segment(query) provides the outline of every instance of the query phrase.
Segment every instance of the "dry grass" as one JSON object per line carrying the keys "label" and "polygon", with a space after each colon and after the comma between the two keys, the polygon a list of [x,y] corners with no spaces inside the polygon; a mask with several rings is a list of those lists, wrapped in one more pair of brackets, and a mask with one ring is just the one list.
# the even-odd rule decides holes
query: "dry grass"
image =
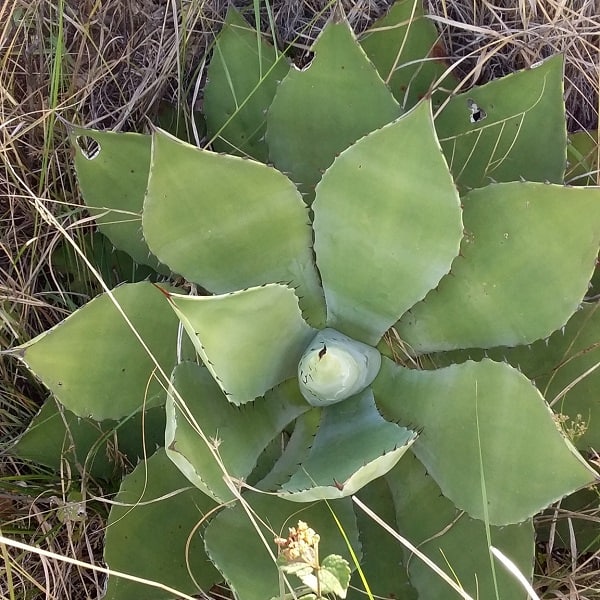
{"label": "dry grass", "polygon": [[[60,238],[58,232],[41,217],[36,205],[41,202],[66,228],[75,233],[86,227],[71,166],[71,155],[61,119],[102,129],[143,130],[156,117],[160,99],[179,100],[190,106],[199,103],[203,57],[223,19],[228,0],[162,2],[158,0],[17,0],[0,5],[0,349],[26,341],[64,318],[74,306],[67,290],[63,290],[52,266],[51,255]],[[597,127],[600,66],[600,7],[596,0],[495,0],[429,0],[429,11],[434,14],[453,60],[459,60],[468,84],[480,83],[525,66],[557,51],[566,53],[566,95],[571,130]],[[96,564],[101,560],[103,509],[90,507],[86,520],[61,522],[54,498],[64,499],[70,487],[78,485],[77,477],[59,479],[16,463],[4,451],[0,456],[0,521],[3,533],[19,534],[27,542]],[[0,569],[0,597],[12,598],[3,586],[12,577],[15,598],[95,598],[102,584],[91,572],[0,547],[5,559]],[[7,441],[24,429],[45,393],[17,363],[0,356],[0,439]],[[301,52],[308,47],[328,17],[332,2],[321,0],[280,0],[273,3],[272,16],[280,43],[294,42]],[[584,553],[555,576],[552,554],[544,566],[549,578],[562,582],[552,586],[552,598],[600,598],[591,578],[576,576],[598,568]],[[362,31],[392,3],[387,0],[342,1],[355,30]],[[260,19],[266,31],[270,30],[269,16],[263,11]]]}

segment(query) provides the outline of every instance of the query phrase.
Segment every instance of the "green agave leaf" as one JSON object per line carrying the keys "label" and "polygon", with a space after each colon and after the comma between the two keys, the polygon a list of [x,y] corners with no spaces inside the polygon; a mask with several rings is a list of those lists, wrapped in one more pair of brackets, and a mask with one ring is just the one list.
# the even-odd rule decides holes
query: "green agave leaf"
{"label": "green agave leaf", "polygon": [[555,411],[568,417],[569,421],[562,426],[566,430],[571,429],[578,423],[585,429],[569,436],[580,450],[591,448],[600,449],[600,403],[597,398],[600,384],[600,371],[597,366],[600,362],[600,304],[585,303],[571,318],[563,329],[552,334],[549,339],[539,341],[531,345],[512,348],[500,347],[487,350],[473,349],[433,355],[429,359],[434,366],[439,367],[469,359],[480,360],[485,355],[494,360],[507,362],[516,367],[532,380]]}
{"label": "green agave leaf", "polygon": [[[213,500],[195,488],[190,488],[189,483],[170,461],[162,449],[146,460],[140,463],[133,472],[125,477],[110,513],[106,532],[104,558],[109,568],[165,585],[187,594],[198,593],[209,588],[222,579],[207,557],[203,545],[200,533],[204,528],[203,522],[211,511],[217,506]],[[137,597],[146,600],[159,600],[172,598],[173,594],[160,589],[111,575],[103,599],[108,600],[130,600]]]}
{"label": "green agave leaf", "polygon": [[506,183],[472,191],[463,198],[465,232],[460,255],[453,264],[451,274],[440,282],[439,286],[400,320],[397,326],[399,335],[418,353],[473,347],[487,348],[500,345],[511,346],[530,343],[546,337],[564,325],[582,301],[594,268],[600,240],[600,188],[572,188],[534,183]]}
{"label": "green agave leaf", "polygon": [[[73,313],[61,323],[27,343],[12,350],[49,389],[64,406],[80,417],[88,417],[98,421],[106,419],[119,419],[145,407],[150,408],[164,402],[164,385],[155,369],[155,364],[118,311],[108,294],[103,294]],[[118,286],[111,293],[165,373],[170,373],[174,363],[178,320],[159,290],[147,282]]]}
{"label": "green agave leaf", "polygon": [[195,139],[202,139],[206,134],[206,125],[204,115],[198,111],[190,111],[187,106],[179,104],[172,104],[166,101],[160,101],[158,112],[156,119],[155,124],[162,129],[182,140],[193,144]]}
{"label": "green agave leaf", "polygon": [[[80,249],[100,274],[104,284],[111,288],[123,282],[137,282],[156,277],[156,272],[151,268],[145,265],[139,265],[125,252],[116,250],[108,238],[98,231],[84,233],[77,238]],[[102,292],[102,288],[95,276],[84,263],[73,247],[68,241],[63,239],[56,247],[52,253],[50,261],[52,266],[53,272],[59,274],[70,294],[78,294],[84,297],[97,294]]]}
{"label": "green agave leaf", "polygon": [[75,153],[75,165],[79,186],[85,203],[90,213],[95,219],[101,232],[106,235],[115,247],[126,252],[138,263],[147,265],[167,275],[170,271],[153,256],[143,238],[141,212],[149,174],[151,146],[151,136],[133,133],[105,132],[71,126],[71,140]]}
{"label": "green agave leaf", "polygon": [[155,132],[153,140],[153,162],[143,214],[144,235],[158,257],[189,280],[199,283],[214,293],[223,293],[267,283],[286,283],[296,289],[306,318],[316,327],[322,326],[324,315],[323,294],[313,260],[312,237],[307,208],[293,184],[276,170],[253,161],[225,155],[220,155],[193,147],[161,132]]}
{"label": "green agave leaf", "polygon": [[[408,456],[386,476],[395,502],[397,520],[400,533],[406,537],[474,598],[526,599],[527,595],[517,580],[492,558],[489,549],[490,544],[499,549],[516,564],[522,574],[530,581],[533,573],[534,549],[534,533],[531,520],[515,525],[487,528],[484,522],[469,518],[466,514],[459,513],[448,499],[444,498],[432,478],[428,476],[417,460]],[[434,598],[438,600],[454,600],[459,597],[439,576],[432,574],[431,568],[418,558],[406,551],[406,559],[411,582],[418,591],[420,598]]]}
{"label": "green agave leaf", "polygon": [[263,40],[261,35],[246,22],[232,5],[228,10],[224,26],[216,40],[207,75],[207,83],[204,90],[204,107],[209,135],[215,150],[252,157],[262,162],[267,162],[268,150],[264,137],[266,129],[266,112],[272,101],[278,84],[289,71],[289,66],[283,55]]}
{"label": "green agave leaf", "polygon": [[[356,514],[363,557],[361,568],[374,598],[409,600],[417,600],[417,594],[410,584],[404,560],[403,547],[398,541],[384,532],[380,525],[362,511],[356,510]],[[387,524],[396,529],[395,507],[385,476],[371,482],[357,493],[358,498],[382,519]],[[351,586],[347,596],[348,600],[364,600],[366,596],[363,583],[357,571],[352,575]],[[409,453],[403,460],[414,460]],[[395,467],[390,473],[395,472]]]}
{"label": "green agave leaf", "polygon": [[279,86],[267,116],[267,141],[271,159],[277,168],[287,173],[305,195],[312,201],[315,185],[320,180],[322,172],[332,163],[336,155],[364,135],[396,118],[400,113],[399,106],[358,43],[345,17],[338,14],[325,27],[313,45],[314,58],[309,66],[301,70],[293,67]]}
{"label": "green agave leaf", "polygon": [[230,402],[241,404],[255,399],[285,380],[297,376],[298,362],[315,332],[303,319],[298,306],[298,299],[292,290],[284,285],[271,284],[219,296],[188,296],[168,294],[171,305],[184,326],[202,360],[219,384]]}
{"label": "green agave leaf", "polygon": [[[192,483],[217,500],[225,502],[234,497],[224,480],[224,468],[230,477],[237,480],[245,480],[254,468],[260,455],[270,442],[294,419],[310,408],[300,394],[295,380],[288,381],[254,402],[239,408],[231,406],[211,376],[207,369],[194,363],[181,363],[175,369],[172,376],[171,390],[167,402],[167,425],[165,440],[168,455]],[[214,447],[213,453],[202,438],[201,433]],[[215,453],[219,458],[221,466],[216,458]]]}
{"label": "green agave leaf", "polygon": [[12,447],[12,452],[20,458],[33,461],[59,471],[63,465],[63,461],[67,461],[73,470],[83,474],[83,470],[94,478],[109,479],[121,471],[125,463],[134,464],[148,452],[153,452],[156,446],[164,444],[165,417],[163,408],[159,407],[138,413],[120,423],[112,421],[97,422],[90,419],[82,419],[64,408],[51,397],[44,404],[29,426]]}
{"label": "green agave leaf", "polygon": [[[220,570],[238,598],[245,600],[263,600],[275,597],[279,598],[282,591],[289,592],[289,587],[282,581],[274,560],[278,551],[273,541],[275,536],[287,538],[288,528],[297,525],[298,520],[304,521],[320,535],[319,556],[334,554],[349,557],[349,550],[334,517],[338,519],[342,530],[360,560],[361,555],[355,518],[350,501],[346,499],[325,503],[321,502],[299,507],[275,496],[247,492],[243,497],[249,504],[260,531],[269,549],[265,545],[243,507],[239,504],[218,514],[210,523],[205,534],[206,551]],[[289,584],[296,586],[298,582],[293,578],[288,578]]]}
{"label": "green agave leaf", "polygon": [[462,190],[487,185],[490,181],[501,182],[525,180],[529,181],[562,183],[566,164],[566,123],[563,96],[563,56],[559,55],[545,61],[534,67],[507,76],[452,98],[435,120],[438,136],[456,182]]}
{"label": "green agave leaf", "polygon": [[411,370],[397,366],[388,359],[384,359],[380,373],[373,385],[377,404],[387,418],[401,421],[423,429],[412,449],[448,498],[474,518],[487,519],[493,526],[521,522],[558,499],[596,480],[596,475],[558,429],[548,408],[538,390],[518,371],[506,364],[485,359],[478,363],[472,361],[433,371]]}
{"label": "green agave leaf", "polygon": [[339,156],[325,174],[318,187],[314,210],[315,250],[325,292],[328,325],[356,339],[375,345],[387,329],[407,310],[426,295],[450,269],[453,260],[458,254],[462,231],[460,201],[435,137],[429,103],[424,102],[403,117],[363,138]]}
{"label": "green agave leaf", "polygon": [[359,41],[363,49],[404,110],[408,110],[424,97],[433,94],[433,104],[439,104],[458,83],[457,79],[451,74],[444,77],[449,65],[445,62],[446,53],[434,23],[424,16],[422,0],[400,0],[394,3],[386,15],[374,23]]}
{"label": "green agave leaf", "polygon": [[591,186],[600,184],[599,171],[600,154],[599,145],[598,130],[591,131],[580,131],[569,135],[568,140],[567,153],[568,169],[565,175],[565,181],[571,185],[586,186]]}
{"label": "green agave leaf", "polygon": [[109,479],[116,471],[116,453],[110,455],[106,443],[102,441],[106,433],[98,423],[88,419],[81,419],[60,406],[53,398],[49,398],[38,412],[25,432],[19,437],[12,450],[16,456],[26,460],[30,460],[59,472],[65,460],[74,472],[82,473],[84,470],[94,478]]}
{"label": "green agave leaf", "polygon": [[273,468],[254,486],[258,489],[266,491],[274,491],[280,488],[298,470],[298,465],[303,463],[308,457],[315,436],[318,430],[321,416],[321,410],[310,410],[297,417],[293,430]]}
{"label": "green agave leaf", "polygon": [[341,498],[353,494],[374,479],[384,474],[392,468],[416,439],[416,432],[385,421],[375,407],[372,390],[368,388],[361,393],[342,402],[327,407],[322,410],[322,419],[309,456],[287,483],[283,485],[280,494],[283,498],[298,502],[308,502],[321,499]]}

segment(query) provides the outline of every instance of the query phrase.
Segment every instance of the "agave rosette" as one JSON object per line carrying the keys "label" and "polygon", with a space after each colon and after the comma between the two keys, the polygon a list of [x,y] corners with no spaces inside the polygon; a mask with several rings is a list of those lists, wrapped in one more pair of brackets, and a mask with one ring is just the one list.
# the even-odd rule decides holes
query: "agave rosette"
{"label": "agave rosette", "polygon": [[[532,515],[557,499],[595,480],[596,475],[558,428],[542,395],[529,379],[509,364],[485,358],[428,370],[427,354],[473,348],[528,345],[561,328],[581,303],[594,268],[600,236],[600,190],[516,181],[520,176],[560,182],[564,168],[560,139],[528,172],[529,137],[503,137],[514,121],[520,132],[533,128],[548,96],[561,104],[560,67],[555,59],[531,72],[522,112],[497,100],[497,123],[488,88],[469,93],[487,109],[485,124],[469,122],[468,98],[454,97],[435,123],[429,99],[408,110],[390,92],[343,19],[333,19],[316,42],[314,62],[304,71],[292,69],[267,45],[257,56],[259,83],[238,110],[236,96],[245,97],[249,90],[232,90],[236,71],[248,73],[247,63],[235,64],[246,27],[232,11],[228,17],[233,50],[212,63],[206,93],[207,125],[215,147],[244,157],[200,149],[159,130],[148,136],[74,130],[74,136],[91,136],[101,147],[92,160],[77,149],[77,170],[85,200],[112,242],[161,271],[167,268],[209,291],[206,295],[143,283],[124,285],[92,301],[57,327],[16,351],[70,411],[98,420],[119,419],[163,402],[166,393],[166,454],[191,483],[216,503],[234,499],[240,482],[276,495],[251,497],[271,515],[292,513],[285,500],[300,502],[364,495],[374,504],[390,493],[398,526],[427,553],[456,558],[451,567],[469,589],[517,591],[509,577],[500,584],[486,557],[488,542],[516,551],[515,562],[530,573],[533,549]],[[277,577],[244,587],[250,578],[243,561],[260,553],[249,528],[241,545],[239,530],[250,526],[241,508],[220,512],[206,532],[208,554],[242,599],[264,598],[277,592]],[[421,564],[410,563],[411,582],[427,597],[444,597]],[[132,536],[117,509],[106,548],[120,547],[109,539]],[[178,321],[187,332],[193,352],[177,336]],[[482,549],[463,560],[460,544]],[[108,598],[120,598],[116,585],[111,579]],[[387,334],[402,341],[402,357]],[[230,561],[243,545],[244,560]],[[331,95],[331,80],[345,93]],[[106,208],[115,189],[118,205]],[[275,168],[248,157],[273,160]],[[162,454],[149,464],[167,464]],[[486,184],[495,173],[503,183]],[[383,480],[385,492],[372,493]],[[222,99],[229,89],[232,106]]]}

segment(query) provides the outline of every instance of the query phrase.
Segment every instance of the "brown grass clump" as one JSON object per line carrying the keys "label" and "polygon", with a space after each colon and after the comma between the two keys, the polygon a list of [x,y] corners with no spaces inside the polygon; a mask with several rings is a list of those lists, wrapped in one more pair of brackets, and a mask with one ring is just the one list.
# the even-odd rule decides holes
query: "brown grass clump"
{"label": "brown grass clump", "polygon": [[[74,238],[91,227],[83,212],[71,165],[71,153],[63,120],[102,129],[143,131],[156,118],[161,100],[177,101],[190,109],[201,105],[204,59],[225,14],[228,0],[102,0],[14,0],[0,3],[0,350],[25,342],[60,321],[85,300],[71,292],[55,271],[51,255],[61,240],[56,221]],[[564,52],[567,59],[565,87],[570,130],[597,127],[600,50],[600,8],[595,0],[494,0],[428,0],[427,7],[436,20],[452,60],[460,61],[460,70],[467,79],[466,85],[484,82],[533,63],[554,52]],[[105,508],[89,502],[83,519],[64,519],[64,506],[72,489],[82,489],[86,501],[88,482],[67,474],[57,475],[22,465],[6,452],[10,440],[24,430],[46,393],[17,362],[0,355],[0,532],[41,548],[100,565]],[[11,597],[6,586],[10,581],[16,598],[96,598],[103,586],[103,577],[75,566],[0,546],[0,597]],[[280,45],[293,43],[299,54],[305,53],[331,13],[331,0],[277,0],[272,3],[270,16],[263,1],[259,18],[265,32],[273,25]],[[355,31],[363,31],[380,15],[393,0],[341,0]],[[547,597],[592,598],[590,579],[580,580],[567,568],[564,577],[570,595]],[[238,2],[251,22],[255,16],[250,0]],[[554,571],[547,570],[548,577],[558,578]]]}

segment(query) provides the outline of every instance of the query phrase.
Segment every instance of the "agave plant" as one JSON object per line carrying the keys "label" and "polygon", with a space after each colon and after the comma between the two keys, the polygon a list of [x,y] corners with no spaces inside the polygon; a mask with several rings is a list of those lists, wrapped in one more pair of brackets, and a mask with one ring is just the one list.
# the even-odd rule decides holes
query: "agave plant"
{"label": "agave plant", "polygon": [[[362,500],[445,570],[473,597],[524,598],[520,586],[494,563],[489,548],[496,545],[531,578],[534,538],[531,516],[556,500],[596,481],[596,474],[562,432],[538,388],[513,365],[486,357],[457,362],[438,354],[462,349],[528,345],[561,329],[583,301],[600,243],[600,190],[563,186],[566,148],[560,57],[462,95],[448,96],[451,78],[436,60],[414,69],[413,54],[438,56],[437,36],[414,2],[403,1],[358,42],[343,15],[336,13],[314,45],[315,58],[307,69],[297,70],[232,11],[216,45],[205,93],[206,126],[214,149],[198,148],[158,129],[150,136],[73,129],[78,177],[87,205],[114,244],[162,273],[177,273],[188,283],[177,288],[167,282],[125,284],[96,298],[52,330],[14,350],[68,411],[96,421],[118,420],[117,439],[140,413],[143,422],[166,402],[165,449],[155,453],[138,443],[129,453],[145,459],[125,477],[110,516],[105,555],[108,565],[192,594],[225,579],[240,600],[262,600],[291,592],[275,563],[274,535],[280,537],[299,518],[320,533],[323,554],[354,555],[356,569],[348,596],[359,597],[359,588],[383,597],[455,598],[457,593],[352,506],[351,496]],[[106,598],[172,597],[172,591],[146,589],[121,577],[110,577]],[[85,136],[99,145],[94,156],[81,150]],[[555,126],[540,128],[540,115]]]}

